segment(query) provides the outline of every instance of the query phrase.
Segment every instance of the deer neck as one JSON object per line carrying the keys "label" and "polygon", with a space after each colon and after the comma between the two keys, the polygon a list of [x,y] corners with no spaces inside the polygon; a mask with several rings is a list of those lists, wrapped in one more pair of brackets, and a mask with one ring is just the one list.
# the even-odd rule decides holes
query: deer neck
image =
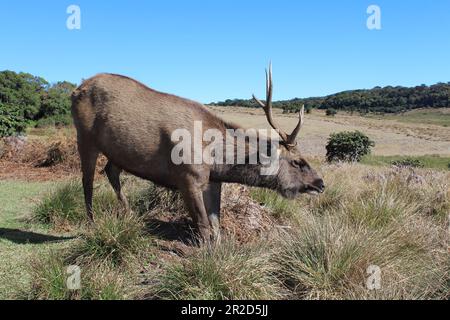
{"label": "deer neck", "polygon": [[278,183],[278,175],[262,175],[260,171],[264,168],[260,165],[254,165],[244,164],[240,165],[236,164],[232,165],[222,164],[224,165],[217,165],[213,166],[210,177],[212,181],[218,182],[231,183],[236,183],[245,185],[249,186],[260,187],[271,189],[277,189]]}
{"label": "deer neck", "polygon": [[258,155],[252,159],[258,159],[256,164],[249,164],[250,155],[246,155],[246,164],[214,164],[211,168],[210,179],[216,182],[235,183],[257,187],[261,187],[276,190],[278,186],[278,173],[270,175],[264,174],[266,168],[260,163]]}

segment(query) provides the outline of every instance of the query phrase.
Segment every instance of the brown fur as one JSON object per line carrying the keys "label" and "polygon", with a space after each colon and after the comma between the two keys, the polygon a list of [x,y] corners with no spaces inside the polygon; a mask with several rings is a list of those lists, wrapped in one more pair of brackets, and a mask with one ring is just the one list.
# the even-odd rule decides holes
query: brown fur
{"label": "brown fur", "polygon": [[260,165],[174,165],[171,160],[171,152],[176,143],[171,141],[171,133],[177,129],[186,129],[192,133],[195,121],[202,121],[203,130],[218,129],[224,132],[228,128],[237,128],[236,126],[226,123],[211,113],[201,104],[172,95],[155,91],[132,79],[122,76],[110,74],[101,74],[87,80],[72,94],[72,113],[77,131],[78,147],[82,164],[83,180],[87,213],[92,220],[92,187],[96,160],[99,153],[103,153],[109,161],[105,171],[120,200],[128,207],[126,199],[121,190],[119,176],[122,170],[151,181],[163,186],[178,190],[182,193],[193,219],[197,223],[200,233],[204,239],[208,239],[211,227],[217,237],[220,211],[221,182],[231,182],[263,187],[276,190],[287,197],[293,197],[300,193],[315,190],[319,192],[323,190],[323,182],[300,155],[298,149],[282,148],[280,170],[277,176],[263,176],[259,174]]}

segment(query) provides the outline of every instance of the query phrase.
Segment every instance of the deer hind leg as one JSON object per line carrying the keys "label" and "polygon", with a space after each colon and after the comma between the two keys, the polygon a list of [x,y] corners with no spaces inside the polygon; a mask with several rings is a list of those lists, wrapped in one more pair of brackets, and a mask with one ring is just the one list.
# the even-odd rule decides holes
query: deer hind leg
{"label": "deer hind leg", "polygon": [[222,183],[212,183],[211,181],[203,193],[203,198],[210,226],[211,226],[212,232],[213,241],[217,243],[220,242],[220,221],[221,199],[221,195]]}
{"label": "deer hind leg", "polygon": [[93,222],[94,219],[93,214],[92,200],[93,194],[93,187],[94,179],[96,164],[99,152],[93,147],[88,144],[78,141],[78,148],[80,156],[82,173],[82,181],[84,193],[85,203],[87,215],[90,221]]}
{"label": "deer hind leg", "polygon": [[107,177],[119,200],[123,205],[128,213],[129,211],[130,213],[130,207],[126,197],[123,193],[122,191],[120,179],[120,175],[122,171],[122,169],[113,164],[110,160],[107,164],[105,170]]}

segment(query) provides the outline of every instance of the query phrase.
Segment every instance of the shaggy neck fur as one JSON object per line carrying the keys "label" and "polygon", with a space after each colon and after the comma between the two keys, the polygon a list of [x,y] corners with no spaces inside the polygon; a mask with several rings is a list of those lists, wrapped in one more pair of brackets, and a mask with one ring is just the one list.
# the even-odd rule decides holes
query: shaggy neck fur
{"label": "shaggy neck fur", "polygon": [[[214,165],[211,172],[211,180],[216,182],[233,183],[243,184],[248,186],[252,186],[266,188],[274,190],[278,189],[279,181],[278,174],[272,175],[262,175],[261,170],[265,167],[260,163],[258,155],[258,164],[231,164]],[[237,130],[242,128],[233,124],[228,123],[224,123],[226,129],[230,129]],[[249,144],[246,140],[246,159],[248,159],[250,155],[249,150]],[[257,136],[258,150],[251,152],[257,152],[259,155],[259,136]],[[236,139],[235,144],[236,146]]]}

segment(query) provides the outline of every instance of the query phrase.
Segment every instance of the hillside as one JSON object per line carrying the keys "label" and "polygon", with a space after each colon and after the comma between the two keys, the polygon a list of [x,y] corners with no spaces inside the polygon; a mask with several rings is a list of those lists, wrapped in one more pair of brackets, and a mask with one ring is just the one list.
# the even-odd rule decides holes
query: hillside
{"label": "hillside", "polygon": [[[351,90],[338,93],[323,97],[299,98],[288,100],[274,102],[274,107],[283,109],[286,112],[296,112],[303,104],[308,109],[312,108],[346,110],[351,112],[370,113],[368,112],[381,113],[399,113],[421,108],[446,108],[450,107],[450,82],[446,83],[440,83],[430,86],[422,85],[414,87],[391,86],[360,90]],[[231,99],[221,102],[211,103],[212,106],[225,106],[258,107],[252,100],[237,99]]]}

